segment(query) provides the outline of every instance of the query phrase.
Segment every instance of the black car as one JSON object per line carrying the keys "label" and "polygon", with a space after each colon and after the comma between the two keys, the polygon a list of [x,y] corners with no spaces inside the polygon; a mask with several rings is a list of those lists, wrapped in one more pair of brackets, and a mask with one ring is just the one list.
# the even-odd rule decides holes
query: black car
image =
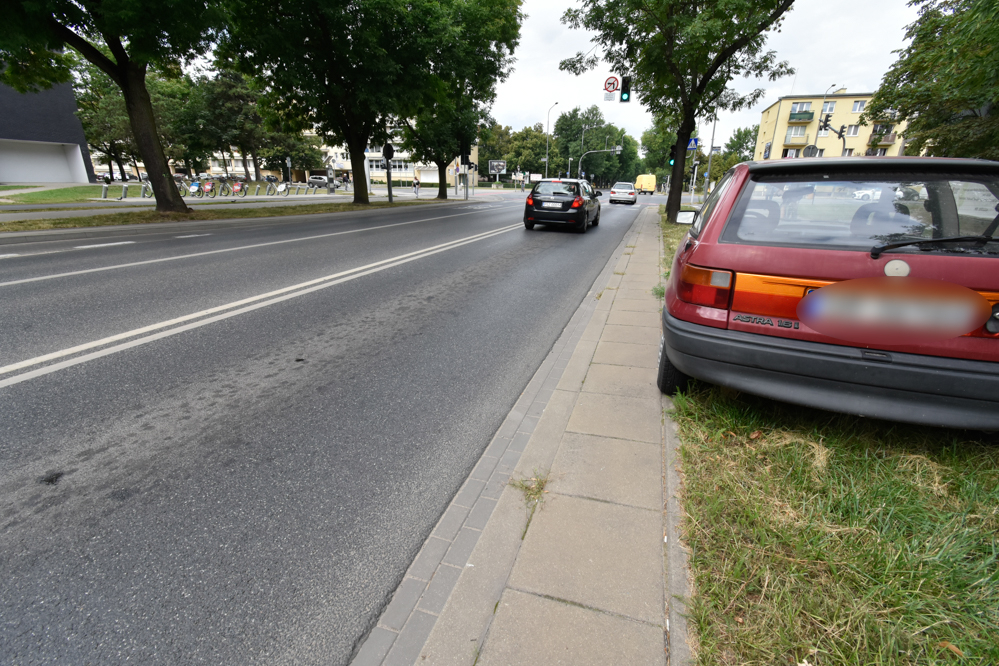
{"label": "black car", "polygon": [[524,220],[525,227],[529,230],[534,228],[535,224],[571,225],[578,233],[584,233],[588,226],[598,226],[600,217],[600,203],[597,198],[601,193],[594,190],[587,181],[575,179],[546,179],[536,183],[527,198],[525,207]]}

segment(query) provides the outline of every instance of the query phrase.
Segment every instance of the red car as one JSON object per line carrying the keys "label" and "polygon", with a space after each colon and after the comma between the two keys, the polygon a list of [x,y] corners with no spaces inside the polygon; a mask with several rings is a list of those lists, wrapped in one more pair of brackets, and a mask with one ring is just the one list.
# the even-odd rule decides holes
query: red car
{"label": "red car", "polygon": [[[665,295],[658,376],[659,388],[669,395],[682,388],[689,377],[792,403],[846,413],[923,424],[986,430],[999,429],[999,163],[975,160],[904,158],[805,159],[741,164],[729,171],[706,201],[674,258]],[[856,191],[879,192],[877,198],[854,197]]]}

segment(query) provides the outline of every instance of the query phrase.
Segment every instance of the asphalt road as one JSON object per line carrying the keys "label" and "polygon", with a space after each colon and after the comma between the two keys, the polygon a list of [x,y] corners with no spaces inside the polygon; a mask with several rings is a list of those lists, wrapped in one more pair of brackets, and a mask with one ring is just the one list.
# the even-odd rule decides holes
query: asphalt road
{"label": "asphalt road", "polygon": [[604,205],[601,224],[584,235],[549,229],[524,230],[518,201],[394,210],[365,215],[293,217],[201,235],[171,232],[95,240],[19,244],[16,257],[0,258],[0,562],[0,664],[344,664],[382,608],[431,529],[642,207]]}

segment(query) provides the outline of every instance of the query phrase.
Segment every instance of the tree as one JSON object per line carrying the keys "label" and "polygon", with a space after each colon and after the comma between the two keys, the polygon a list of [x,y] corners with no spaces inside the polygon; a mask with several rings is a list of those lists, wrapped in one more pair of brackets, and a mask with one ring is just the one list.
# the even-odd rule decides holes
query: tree
{"label": "tree", "polygon": [[432,81],[414,115],[415,119],[401,118],[403,130],[403,145],[417,161],[436,163],[438,170],[438,199],[447,199],[446,169],[449,163],[460,154],[468,155],[479,133],[479,128],[488,118],[488,110],[495,98],[496,83],[506,78],[519,37],[522,17],[520,9],[521,0],[460,0],[442,4],[447,13],[445,20],[450,27],[439,47],[440,54],[430,62]]}
{"label": "tree", "polygon": [[270,170],[283,170],[287,168],[286,160],[290,157],[294,168],[306,170],[322,168],[323,160],[321,151],[313,138],[297,133],[268,132],[264,135],[259,155],[265,167]]}
{"label": "tree", "polygon": [[[508,166],[529,173],[544,173],[546,163],[542,161],[546,154],[546,136],[543,124],[539,123],[531,127],[526,127],[510,136],[509,151],[503,157],[507,162]],[[568,163],[559,154],[557,146],[553,145],[549,149],[549,173],[557,173],[566,169]]]}
{"label": "tree", "polygon": [[[257,79],[264,93],[261,98],[272,120],[280,123],[283,129],[314,129],[327,145],[347,145],[355,179],[365,173],[366,151],[371,143],[387,139],[390,118],[410,118],[426,97],[428,87],[434,84],[431,67],[450,29],[446,3],[430,0],[357,0],[347,3],[317,3],[310,0],[286,0],[276,12],[270,0],[225,0],[230,15],[230,28],[219,52],[233,67]],[[357,179],[354,194],[354,203],[368,203],[368,186]]]}
{"label": "tree", "polygon": [[22,92],[48,87],[54,83],[69,80],[69,59],[61,52],[67,45],[107,75],[122,91],[133,138],[143,161],[156,198],[157,210],[163,212],[180,212],[188,210],[170,176],[146,82],[147,69],[154,64],[164,71],[176,69],[178,61],[202,54],[207,48],[221,19],[213,0],[189,0],[180,12],[173,1],[161,0],[14,0],[4,4],[5,29],[0,32],[0,80]]}
{"label": "tree", "polygon": [[512,128],[508,126],[504,126],[491,119],[480,127],[478,138],[478,155],[480,166],[487,165],[490,160],[503,160],[509,150]]}
{"label": "tree", "polygon": [[[914,0],[911,5],[922,5],[918,19],[906,28],[906,38],[912,40],[907,48],[897,51],[899,58],[883,78],[881,85],[865,108],[861,123],[875,122],[884,130],[897,121],[909,122],[904,132],[907,153],[999,160],[999,7],[994,0]],[[871,139],[885,132],[874,131]]]}
{"label": "tree", "polygon": [[[571,27],[595,32],[594,41],[603,48],[602,59],[611,65],[612,70],[632,76],[632,90],[652,113],[675,126],[678,150],[684,150],[699,117],[711,119],[721,110],[738,110],[755,104],[765,92],[760,88],[742,96],[727,85],[735,78],[749,76],[773,80],[794,72],[787,63],[777,61],[774,51],[765,51],[765,32],[778,26],[794,0],[605,0],[582,0],[582,8],[566,10],[562,20]],[[681,203],[683,163],[679,159],[674,166],[667,208],[669,219],[675,220]],[[578,53],[573,57],[562,61],[559,68],[579,74],[594,68],[602,57]]]}
{"label": "tree", "polygon": [[734,130],[732,135],[724,147],[724,154],[735,154],[739,156],[741,161],[749,161],[753,159],[759,131],[759,125],[752,125],[754,126]]}
{"label": "tree", "polygon": [[128,160],[129,148],[132,138],[127,112],[120,88],[105,74],[97,67],[85,61],[77,61],[74,66],[73,86],[78,108],[77,115],[80,119],[88,145],[92,151],[103,155],[107,160],[110,174],[114,172],[115,164],[124,181],[125,168],[123,163]]}

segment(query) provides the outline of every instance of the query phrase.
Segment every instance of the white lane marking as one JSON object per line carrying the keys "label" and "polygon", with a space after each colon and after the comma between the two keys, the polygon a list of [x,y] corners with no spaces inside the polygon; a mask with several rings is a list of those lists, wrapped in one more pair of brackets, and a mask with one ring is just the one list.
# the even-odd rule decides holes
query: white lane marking
{"label": "white lane marking", "polygon": [[98,340],[5,366],[0,368],[0,374],[4,374],[121,340],[133,337],[242,306],[246,307],[165,331],[130,342],[56,364],[1,381],[0,388],[67,367],[111,353],[143,344],[262,307],[338,284],[470,243],[485,239],[520,228],[521,224],[508,226],[419,250],[262,294]]}
{"label": "white lane marking", "polygon": [[209,236],[213,234],[188,234],[190,235],[185,235],[175,236],[175,238],[180,239],[192,238],[199,237]]}
{"label": "white lane marking", "polygon": [[2,254],[1,256],[0,254],[0,259],[7,258],[22,256],[18,254]]}
{"label": "white lane marking", "polygon": [[205,256],[256,248],[312,240],[360,232],[371,231],[461,216],[470,215],[469,211],[455,214],[417,220],[406,222],[368,227],[299,238],[282,240],[223,249],[188,254],[97,268],[82,270],[5,282],[0,282],[0,287],[11,286],[21,284],[86,274],[104,271]]}
{"label": "white lane marking", "polygon": [[97,248],[106,247],[129,244],[134,244],[136,241],[122,241],[120,242],[116,242],[100,244],[89,245],[81,246],[74,246],[73,249],[82,249]]}

